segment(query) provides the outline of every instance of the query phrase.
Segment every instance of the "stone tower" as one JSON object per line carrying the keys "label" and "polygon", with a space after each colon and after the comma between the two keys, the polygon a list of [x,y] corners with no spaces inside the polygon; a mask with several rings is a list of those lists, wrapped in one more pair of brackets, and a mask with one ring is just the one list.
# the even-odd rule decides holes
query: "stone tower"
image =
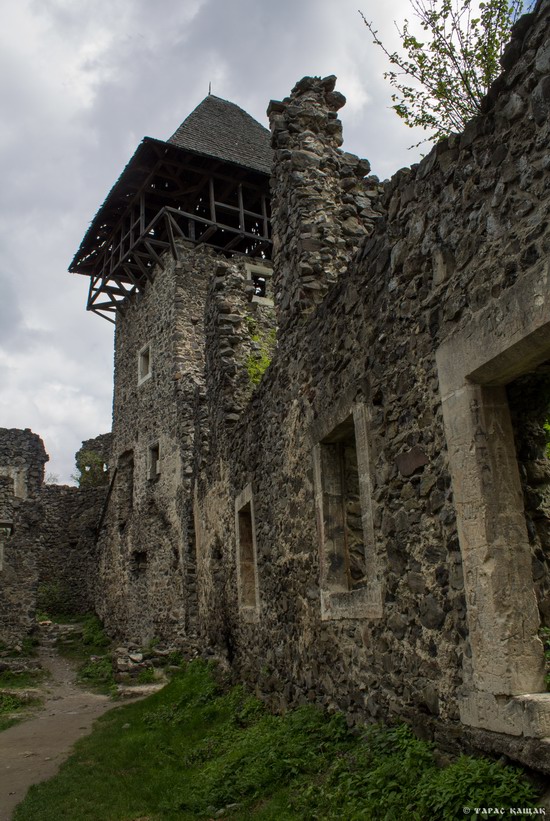
{"label": "stone tower", "polygon": [[195,594],[195,558],[190,493],[196,424],[204,391],[204,307],[208,284],[226,259],[249,261],[247,267],[240,263],[251,293],[265,294],[270,253],[269,177],[272,153],[269,132],[238,106],[209,94],[166,142],[148,137],[142,141],[95,217],[69,269],[90,278],[88,309],[115,323],[115,372],[111,487],[100,531],[100,590],[97,608],[110,630],[123,638],[144,642],[156,638],[181,641],[194,630]]}

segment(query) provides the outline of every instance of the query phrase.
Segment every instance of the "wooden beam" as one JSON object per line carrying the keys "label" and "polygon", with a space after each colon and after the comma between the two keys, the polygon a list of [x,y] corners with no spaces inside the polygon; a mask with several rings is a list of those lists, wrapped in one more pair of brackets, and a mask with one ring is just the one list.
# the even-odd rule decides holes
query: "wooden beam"
{"label": "wooden beam", "polygon": [[264,236],[269,239],[269,221],[267,209],[267,198],[265,194],[262,194],[261,199],[262,207],[262,211],[264,231]]}
{"label": "wooden beam", "polygon": [[246,231],[240,231],[233,226],[228,225],[222,222],[214,222],[204,217],[181,210],[174,209],[169,206],[166,206],[166,210],[178,216],[178,215],[192,219],[197,223],[213,226],[217,229],[222,229],[233,234],[238,233],[242,233],[244,236],[255,240],[264,239],[268,242],[270,242],[269,237],[262,237],[261,235]]}
{"label": "wooden beam", "polygon": [[214,224],[209,226],[200,237],[196,241],[197,244],[201,244],[207,242],[210,237],[218,231],[218,226]]}
{"label": "wooden beam", "polygon": [[188,240],[188,236],[184,232],[176,220],[175,215],[179,212],[169,211],[168,209],[164,209],[173,227],[181,238],[184,240]]}
{"label": "wooden beam", "polygon": [[241,231],[245,231],[245,222],[244,209],[243,198],[242,185],[243,184],[239,183],[237,191],[238,195],[239,215],[239,224]]}
{"label": "wooden beam", "polygon": [[215,205],[214,182],[212,177],[210,175],[208,185],[209,183],[209,193],[210,215],[211,221],[216,224],[216,210]]}
{"label": "wooden beam", "polygon": [[230,250],[240,243],[244,238],[245,240],[244,234],[240,233],[232,238],[224,247],[225,252],[226,251]]}
{"label": "wooden beam", "polygon": [[169,236],[170,246],[173,258],[177,261],[179,260],[179,253],[175,241],[174,233],[171,219],[170,214],[166,212],[165,215],[165,224],[168,235]]}
{"label": "wooden beam", "polygon": [[139,281],[135,277],[133,272],[130,267],[129,263],[123,262],[125,263],[121,263],[121,267],[128,277],[130,281],[133,285],[137,287],[139,285]]}
{"label": "wooden beam", "polygon": [[156,252],[153,248],[149,240],[143,240],[143,242],[145,246],[149,252],[151,256],[155,258],[156,262],[161,265],[161,258]]}
{"label": "wooden beam", "polygon": [[140,233],[143,233],[145,229],[145,201],[144,192],[140,191],[139,197],[140,219]]}
{"label": "wooden beam", "polygon": [[152,281],[153,277],[152,276],[152,271],[144,264],[140,258],[140,256],[146,256],[135,250],[132,255],[134,259],[136,264],[140,269],[143,274],[147,280]]}

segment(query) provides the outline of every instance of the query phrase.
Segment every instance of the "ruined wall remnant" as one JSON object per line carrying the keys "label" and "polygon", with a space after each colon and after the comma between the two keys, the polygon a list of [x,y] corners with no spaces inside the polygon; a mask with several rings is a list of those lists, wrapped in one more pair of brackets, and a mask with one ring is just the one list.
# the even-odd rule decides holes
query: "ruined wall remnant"
{"label": "ruined wall remnant", "polygon": [[77,471],[77,478],[80,488],[95,487],[109,484],[110,479],[109,466],[111,457],[112,439],[111,433],[107,433],[82,442],[82,446],[76,454],[75,458]]}
{"label": "ruined wall remnant", "polygon": [[328,288],[346,269],[362,238],[370,233],[373,222],[379,215],[379,187],[377,178],[364,178],[371,171],[369,162],[339,149],[342,143],[342,127],[336,113],[345,103],[345,96],[334,90],[336,77],[323,78],[304,77],[282,102],[271,101],[268,110],[275,153],[271,187],[272,191],[274,286],[279,325],[283,328],[302,314],[310,313],[324,298]]}
{"label": "ruined wall remnant", "polygon": [[28,429],[22,430],[1,428],[0,433],[0,642],[10,646],[18,644],[30,630],[34,617],[38,579],[38,564],[42,542],[41,527],[43,519],[43,510],[40,498],[40,490],[44,474],[44,465],[48,459],[42,440]]}
{"label": "ruined wall remnant", "polygon": [[44,519],[41,529],[43,544],[39,561],[39,582],[37,590],[37,610],[49,616],[64,615],[82,615],[94,612],[98,595],[98,556],[97,543],[98,531],[109,493],[111,473],[109,469],[112,437],[109,432],[84,441],[75,458],[79,479],[79,487],[51,484],[43,485],[40,495],[44,513]]}
{"label": "ruined wall remnant", "polygon": [[30,498],[37,495],[44,479],[44,465],[49,458],[45,452],[43,443],[39,436],[26,429],[25,430],[0,428],[0,476],[8,476],[12,478],[15,496],[20,499]]}
{"label": "ruined wall remnant", "polygon": [[[68,486],[43,484],[44,465],[48,458],[41,439],[29,430],[0,430],[0,640],[8,645],[18,644],[32,630],[36,611],[50,615],[76,615],[93,612],[97,593],[98,561],[96,546],[97,529],[107,492],[107,486],[80,489]],[[83,444],[84,449],[93,443],[108,450],[110,435],[106,434]]]}
{"label": "ruined wall remnant", "polygon": [[107,493],[106,486],[77,488],[63,485],[45,485],[42,489],[40,496],[44,517],[41,527],[42,545],[38,564],[39,578],[37,590],[37,610],[50,616],[63,615],[80,615],[94,613],[97,595],[98,567],[97,530]]}

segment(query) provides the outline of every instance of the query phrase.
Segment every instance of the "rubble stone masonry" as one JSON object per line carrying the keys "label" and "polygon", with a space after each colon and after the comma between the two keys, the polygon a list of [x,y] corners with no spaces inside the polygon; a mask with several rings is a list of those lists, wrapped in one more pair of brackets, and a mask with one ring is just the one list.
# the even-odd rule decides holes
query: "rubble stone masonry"
{"label": "rubble stone masonry", "polygon": [[[527,393],[507,399],[505,386],[527,377],[546,391],[550,341],[548,200],[550,76],[548,36],[549,2],[543,2],[517,25],[504,59],[505,71],[490,92],[482,115],[469,123],[464,133],[441,141],[419,165],[399,171],[385,186],[379,202],[376,182],[360,180],[368,165],[339,152],[339,126],[333,113],[342,103],[331,78],[301,80],[288,100],[270,105],[275,156],[273,179],[274,286],[280,336],[273,361],[240,417],[218,425],[209,458],[195,485],[200,623],[204,638],[228,656],[236,672],[279,707],[311,701],[343,709],[358,721],[406,719],[424,734],[505,753],[550,773],[549,695],[544,694],[542,645],[536,634],[540,622],[548,624],[548,509],[541,423],[548,405],[530,413],[532,451],[526,450],[522,419],[529,415]],[[239,607],[239,550],[234,503],[248,486],[253,500],[259,605],[256,620]],[[210,359],[207,384],[221,386],[207,394],[212,419],[226,405],[228,373],[220,360]],[[362,522],[367,577],[348,544],[357,542],[357,516]],[[215,326],[207,325],[207,351],[220,344]],[[342,223],[343,190],[351,192]],[[354,459],[360,464],[360,484],[353,477]],[[527,495],[530,512],[526,521],[523,499]]]}
{"label": "rubble stone masonry", "polygon": [[43,515],[40,492],[44,474],[44,465],[48,459],[42,440],[28,429],[24,430],[0,428],[0,643],[10,646],[16,645],[28,634],[34,619],[39,570],[38,565],[42,542],[41,528]]}
{"label": "rubble stone masonry", "polygon": [[543,426],[548,417],[550,344],[549,223],[550,1],[538,0],[533,12],[519,20],[503,59],[504,71],[465,131],[439,142],[420,164],[399,171],[383,185],[370,174],[369,162],[343,151],[338,111],[345,102],[332,77],[301,79],[286,99],[269,104],[274,161],[272,179],[273,260],[223,257],[211,248],[178,240],[151,272],[143,292],[126,298],[117,311],[112,442],[100,441],[108,481],[99,489],[40,488],[46,455],[40,440],[28,431],[0,431],[1,640],[19,639],[30,626],[40,581],[63,589],[72,608],[93,603],[112,635],[128,642],[194,644],[229,661],[235,678],[245,681],[277,709],[309,702],[344,710],[353,722],[404,720],[445,749],[481,749],[508,756],[550,774],[550,695],[545,690],[540,625],[550,627],[550,472]]}

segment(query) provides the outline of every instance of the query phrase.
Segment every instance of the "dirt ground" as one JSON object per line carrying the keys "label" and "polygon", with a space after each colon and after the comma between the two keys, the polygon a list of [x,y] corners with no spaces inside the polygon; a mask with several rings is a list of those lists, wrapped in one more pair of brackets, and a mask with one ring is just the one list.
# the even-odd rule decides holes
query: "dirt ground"
{"label": "dirt ground", "polygon": [[76,685],[76,676],[73,666],[51,649],[42,648],[39,655],[42,666],[52,674],[44,686],[45,701],[39,711],[31,718],[0,733],[0,821],[11,821],[14,808],[24,797],[29,787],[53,776],[67,757],[73,744],[81,737],[89,733],[94,720],[115,705],[108,696],[88,692]]}

